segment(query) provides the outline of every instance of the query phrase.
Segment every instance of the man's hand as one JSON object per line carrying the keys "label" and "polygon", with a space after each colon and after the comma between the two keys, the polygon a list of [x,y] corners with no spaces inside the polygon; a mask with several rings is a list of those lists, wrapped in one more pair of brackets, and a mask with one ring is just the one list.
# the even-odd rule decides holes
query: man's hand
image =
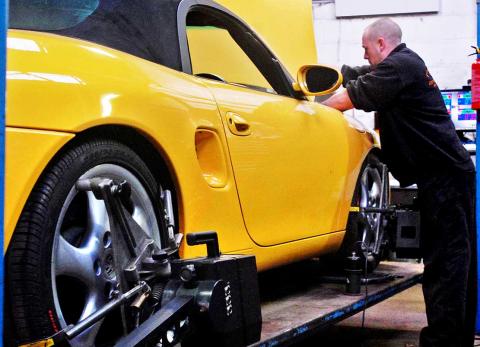
{"label": "man's hand", "polygon": [[322,103],[322,104],[336,109],[340,111],[345,111],[354,108],[354,107],[348,94],[347,90],[344,90],[340,92],[336,94],[335,94],[323,102]]}

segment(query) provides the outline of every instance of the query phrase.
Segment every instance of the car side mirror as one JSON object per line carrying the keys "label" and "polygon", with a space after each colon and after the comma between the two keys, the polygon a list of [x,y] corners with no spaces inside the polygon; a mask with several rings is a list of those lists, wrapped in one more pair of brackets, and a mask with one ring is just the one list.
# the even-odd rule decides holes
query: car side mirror
{"label": "car side mirror", "polygon": [[307,96],[319,96],[331,93],[337,89],[341,84],[343,80],[342,74],[337,70],[330,67],[319,65],[304,65],[298,70],[297,77],[297,81],[293,83],[293,86],[296,91],[300,91]]}

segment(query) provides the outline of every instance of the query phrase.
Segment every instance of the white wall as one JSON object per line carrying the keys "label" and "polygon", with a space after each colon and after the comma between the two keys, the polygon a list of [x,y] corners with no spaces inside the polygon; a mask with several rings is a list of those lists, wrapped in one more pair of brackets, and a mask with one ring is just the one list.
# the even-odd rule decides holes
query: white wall
{"label": "white wall", "polygon": [[[439,12],[427,14],[389,15],[401,26],[403,33],[403,41],[423,58],[432,75],[441,89],[458,88],[466,84],[471,75],[471,63],[475,60],[474,56],[467,56],[474,51],[469,47],[476,44],[476,0],[440,0]],[[344,18],[335,18],[335,3],[317,3],[313,2],[314,26],[319,63],[340,67],[342,64],[355,65],[369,64],[363,57],[363,50],[361,46],[361,38],[364,28],[369,24],[379,18],[379,16]],[[373,120],[371,116],[364,116],[362,112],[355,111],[354,114],[369,126],[373,126]]]}

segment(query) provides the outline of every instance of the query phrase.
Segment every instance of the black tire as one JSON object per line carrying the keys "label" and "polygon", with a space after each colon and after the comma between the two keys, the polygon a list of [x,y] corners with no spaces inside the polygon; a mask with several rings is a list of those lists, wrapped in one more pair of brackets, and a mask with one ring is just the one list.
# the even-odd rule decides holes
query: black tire
{"label": "black tire", "polygon": [[[111,178],[115,181],[130,179],[136,183],[132,188],[132,215],[153,230],[157,240],[165,236],[162,224],[163,216],[159,214],[159,186],[156,179],[146,164],[132,149],[117,141],[98,139],[79,144],[67,150],[50,164],[33,189],[19,219],[6,255],[6,295],[8,306],[7,318],[14,328],[13,336],[8,343],[19,344],[34,341],[53,334],[67,324],[76,323],[82,314],[87,314],[87,301],[95,307],[104,299],[98,299],[90,292],[95,292],[99,298],[110,295],[109,286],[115,284],[111,277],[107,276],[103,262],[109,246],[107,224],[102,224],[102,207],[87,194],[77,192],[74,187],[76,181],[80,178],[95,176]],[[75,247],[82,250],[86,242],[92,242],[94,251],[87,253],[92,260],[94,265],[90,270],[95,274],[84,283],[73,274],[76,265],[81,266],[78,276],[82,278],[90,277],[88,261],[79,260],[77,265],[73,261],[66,261],[62,256],[67,248],[76,253]],[[78,340],[73,345],[90,345],[90,337]],[[102,280],[106,283],[102,293],[97,293],[101,289]],[[108,342],[95,340],[95,346]],[[102,277],[101,281],[95,278],[100,276],[96,271],[100,272]],[[107,318],[103,323],[109,323]]]}
{"label": "black tire", "polygon": [[[373,252],[372,250],[375,240],[373,235],[368,233],[368,223],[380,223],[380,228],[385,229],[384,215],[378,215],[374,216],[379,220],[372,221],[372,214],[368,215],[363,213],[354,212],[350,212],[348,218],[345,237],[340,249],[336,254],[337,262],[343,265],[343,261],[354,252],[362,259],[362,268],[365,261],[365,251],[367,254],[367,272],[373,272],[379,263],[385,250],[386,242],[385,238],[386,236],[384,231],[382,234],[380,242],[381,246],[378,252]],[[362,177],[373,175],[382,178],[383,164],[376,155],[370,153],[364,162],[361,169],[352,200],[351,206],[356,207],[379,207],[379,201],[365,201],[365,186],[362,190]],[[388,175],[387,182],[381,180],[384,190],[383,202],[385,206],[389,201],[389,196]],[[372,182],[367,177],[367,186]]]}

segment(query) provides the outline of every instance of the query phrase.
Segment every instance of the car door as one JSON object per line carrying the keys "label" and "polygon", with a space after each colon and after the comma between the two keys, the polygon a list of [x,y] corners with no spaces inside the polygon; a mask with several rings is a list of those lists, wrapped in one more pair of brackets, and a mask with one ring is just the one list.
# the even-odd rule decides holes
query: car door
{"label": "car door", "polygon": [[278,76],[272,76],[272,70],[278,74],[285,72],[280,65],[256,36],[245,27],[245,36],[236,28],[231,32],[228,21],[218,25],[218,17],[212,25],[205,17],[201,22],[206,25],[199,26],[191,25],[188,30],[188,42],[193,73],[202,77],[216,99],[223,122],[245,225],[251,238],[260,246],[269,246],[338,231],[341,224],[338,219],[339,194],[345,182],[346,153],[345,122],[338,112],[304,99],[297,99],[288,95]]}

